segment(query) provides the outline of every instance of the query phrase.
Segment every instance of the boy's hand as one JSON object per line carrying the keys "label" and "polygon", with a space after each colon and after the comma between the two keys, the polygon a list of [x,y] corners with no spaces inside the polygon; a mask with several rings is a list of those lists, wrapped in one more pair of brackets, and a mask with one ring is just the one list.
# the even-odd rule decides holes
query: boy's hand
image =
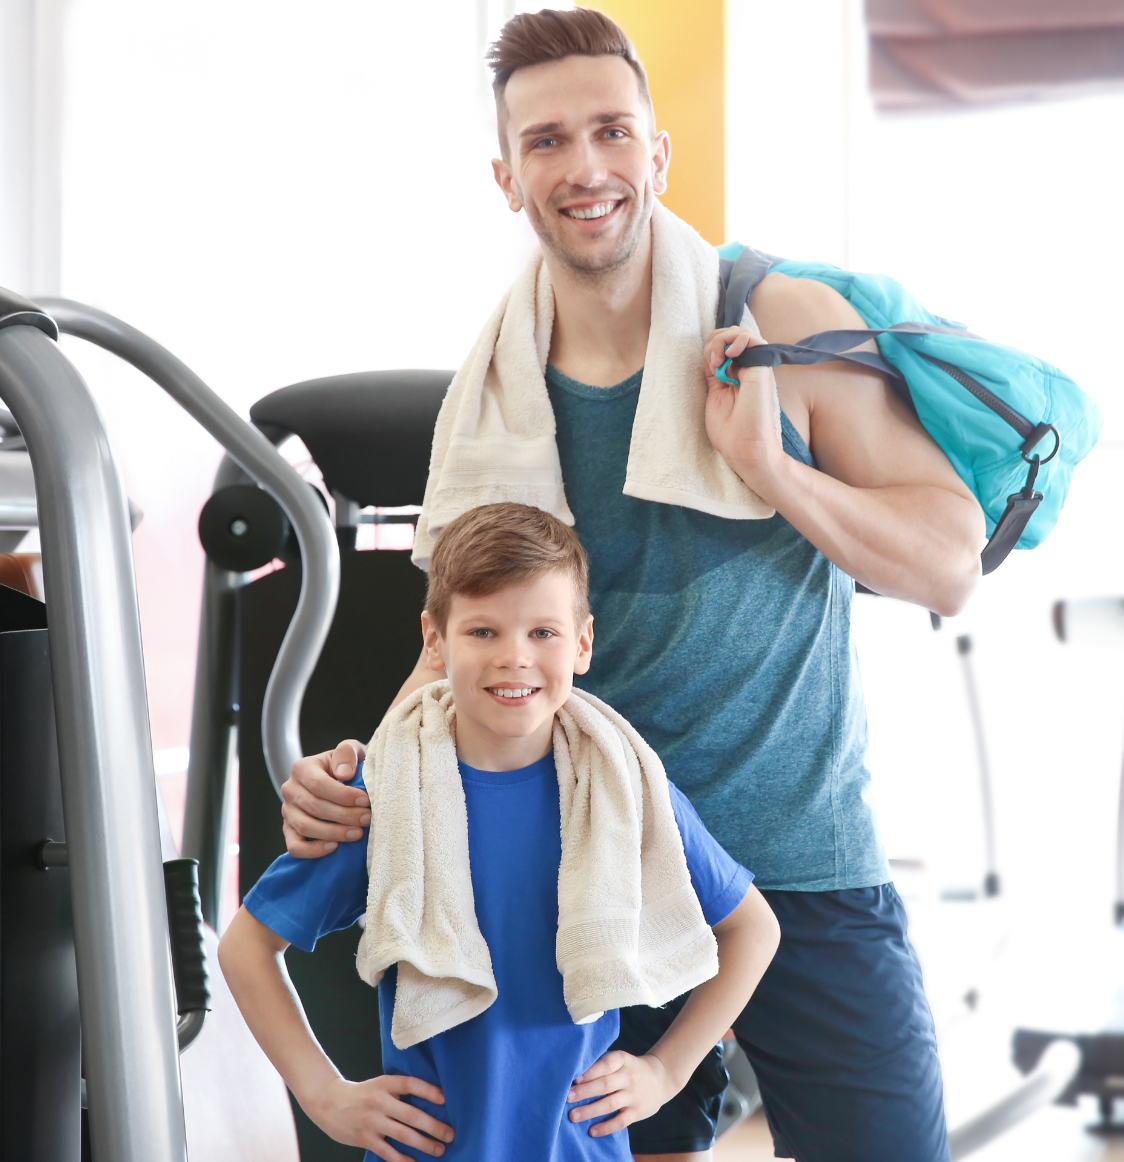
{"label": "boy's hand", "polygon": [[705,425],[708,438],[730,466],[749,486],[765,496],[761,489],[778,462],[783,462],[784,452],[777,430],[777,399],[773,369],[766,367],[740,368],[733,366],[726,372],[739,380],[740,386],[734,387],[716,378],[715,371],[727,359],[740,355],[747,347],[761,345],[764,341],[742,326],[713,331],[704,348],[704,361],[708,390],[705,406]]}
{"label": "boy's hand", "polygon": [[282,784],[284,832],[288,853],[298,858],[314,858],[331,852],[342,842],[354,842],[362,837],[362,828],[370,824],[370,807],[367,793],[342,785],[354,777],[366,754],[365,746],[355,740],[344,740],[332,751],[303,758],[294,763],[290,779]]}
{"label": "boy's hand", "polygon": [[445,1104],[441,1089],[417,1078],[403,1075],[384,1075],[362,1082],[351,1082],[336,1076],[312,1101],[301,1103],[306,1112],[326,1134],[342,1143],[367,1149],[388,1162],[410,1162],[409,1158],[393,1147],[386,1139],[390,1138],[430,1155],[441,1156],[445,1151],[445,1143],[453,1140],[454,1132],[451,1127],[401,1099],[400,1095],[411,1094],[436,1104]]}
{"label": "boy's hand", "polygon": [[617,1115],[590,1128],[590,1136],[606,1136],[653,1114],[682,1088],[682,1084],[675,1081],[659,1058],[651,1054],[639,1057],[615,1049],[602,1056],[574,1083],[567,1097],[569,1103],[603,1095],[601,1099],[571,1110],[569,1115],[572,1122],[582,1122],[617,1111]]}

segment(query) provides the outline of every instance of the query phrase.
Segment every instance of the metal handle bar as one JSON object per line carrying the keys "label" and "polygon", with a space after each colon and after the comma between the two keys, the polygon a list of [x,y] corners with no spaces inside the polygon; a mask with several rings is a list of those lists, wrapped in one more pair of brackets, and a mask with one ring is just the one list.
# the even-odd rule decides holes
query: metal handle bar
{"label": "metal handle bar", "polygon": [[336,537],[324,509],[301,478],[258,430],[241,418],[180,360],[142,332],[98,309],[58,297],[37,300],[64,333],[80,337],[118,355],[162,387],[225,448],[232,458],[281,504],[296,531],[302,558],[302,585],[297,607],[280,649],[265,693],[261,726],[264,757],[277,795],[293,764],[302,754],[298,720],[304,694],[333,619],[339,590],[339,553]]}
{"label": "metal handle bar", "polygon": [[11,408],[27,446],[35,476],[46,598],[51,620],[49,647],[72,898],[85,1071],[89,1093],[91,1142],[96,1162],[185,1162],[186,1147],[176,1039],[175,1010],[139,620],[126,499],[101,418],[86,385],[46,331],[44,315],[21,309],[0,319],[0,397]]}
{"label": "metal handle bar", "polygon": [[1055,1100],[1064,1092],[1080,1068],[1082,1059],[1080,1049],[1073,1041],[1060,1039],[1049,1045],[1033,1073],[1010,1093],[994,1105],[949,1133],[950,1157],[956,1162],[979,1149],[1015,1125]]}

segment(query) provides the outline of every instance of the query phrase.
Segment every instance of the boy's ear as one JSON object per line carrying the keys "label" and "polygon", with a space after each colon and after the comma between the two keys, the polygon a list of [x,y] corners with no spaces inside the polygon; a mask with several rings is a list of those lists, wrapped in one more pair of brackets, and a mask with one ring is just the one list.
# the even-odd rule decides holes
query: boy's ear
{"label": "boy's ear", "polygon": [[574,664],[574,674],[583,675],[588,672],[591,662],[594,632],[593,627],[593,617],[589,614],[583,627],[579,628],[578,639],[578,647]]}
{"label": "boy's ear", "polygon": [[423,611],[421,615],[421,625],[423,636],[423,647],[427,665],[432,671],[441,672],[445,670],[445,661],[441,651],[441,636],[436,626],[432,621],[427,611]]}

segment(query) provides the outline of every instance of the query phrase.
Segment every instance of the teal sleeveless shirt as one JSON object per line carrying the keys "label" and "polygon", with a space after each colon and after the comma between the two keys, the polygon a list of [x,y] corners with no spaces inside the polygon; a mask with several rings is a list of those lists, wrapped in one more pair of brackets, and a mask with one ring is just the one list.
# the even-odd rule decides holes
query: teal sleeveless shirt
{"label": "teal sleeveless shirt", "polygon": [[[632,722],[662,758],[669,776],[693,803],[710,832],[736,860],[754,871],[760,888],[816,891],[875,886],[891,879],[869,804],[866,720],[850,625],[854,583],[778,514],[767,520],[734,521],[681,507],[635,499],[622,493],[641,372],[610,389],[582,385],[548,366],[546,379],[554,411],[565,492],[590,563],[595,635],[592,669],[576,684],[606,701]],[[781,415],[785,452],[810,465],[810,451],[786,416]]]}

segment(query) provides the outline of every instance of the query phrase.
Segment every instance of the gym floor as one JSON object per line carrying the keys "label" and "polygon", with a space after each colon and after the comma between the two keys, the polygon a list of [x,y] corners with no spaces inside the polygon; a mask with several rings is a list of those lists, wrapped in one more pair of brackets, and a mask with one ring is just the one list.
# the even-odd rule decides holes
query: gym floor
{"label": "gym floor", "polygon": [[[1076,1108],[1052,1107],[1039,1113],[987,1147],[972,1155],[973,1162],[1124,1162],[1124,1137],[1104,1138],[1086,1133],[1084,1127],[1095,1120],[1095,1110],[1087,1104]],[[718,1142],[714,1151],[715,1162],[772,1162],[774,1156],[771,1139],[761,1111],[731,1131]]]}

